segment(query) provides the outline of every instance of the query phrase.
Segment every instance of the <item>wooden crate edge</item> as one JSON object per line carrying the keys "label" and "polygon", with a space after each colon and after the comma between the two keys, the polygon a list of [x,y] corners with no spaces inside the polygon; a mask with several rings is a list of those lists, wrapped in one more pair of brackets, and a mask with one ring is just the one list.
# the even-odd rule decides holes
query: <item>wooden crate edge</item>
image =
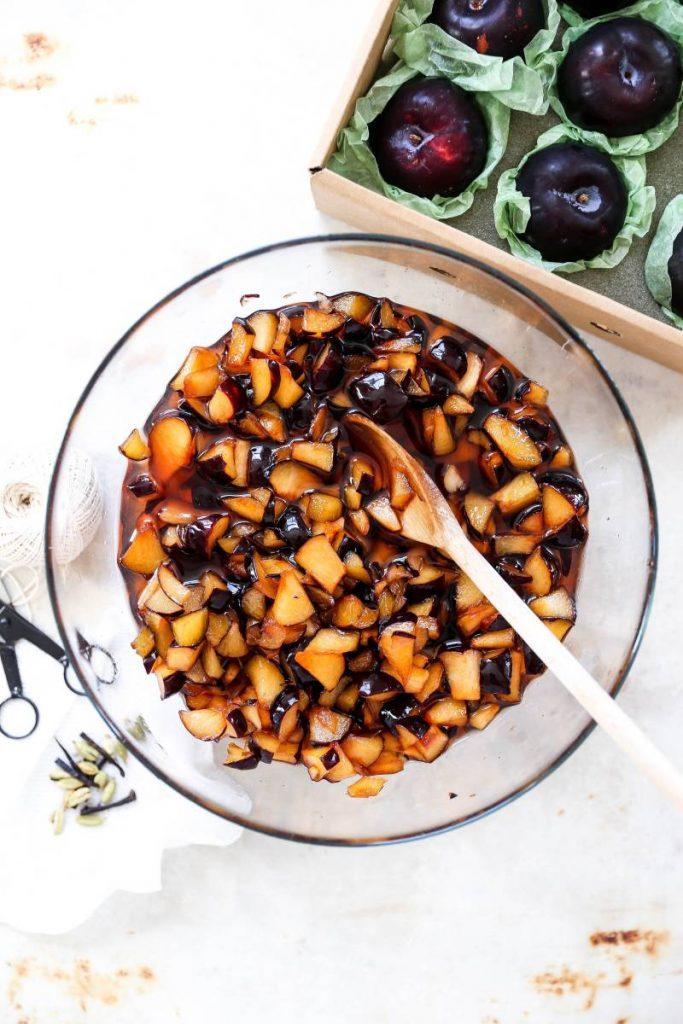
{"label": "wooden crate edge", "polygon": [[586,288],[523,261],[514,256],[456,228],[430,219],[324,168],[311,174],[311,186],[316,205],[322,212],[362,230],[390,235],[410,237],[460,252],[498,270],[534,291],[579,330],[604,338],[618,346],[683,373],[683,332]]}

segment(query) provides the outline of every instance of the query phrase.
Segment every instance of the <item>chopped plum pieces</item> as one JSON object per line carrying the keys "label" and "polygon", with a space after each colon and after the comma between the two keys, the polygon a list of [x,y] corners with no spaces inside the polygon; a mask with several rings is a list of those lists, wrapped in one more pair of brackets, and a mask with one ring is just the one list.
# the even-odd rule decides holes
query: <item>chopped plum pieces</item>
{"label": "chopped plum pieces", "polygon": [[150,448],[136,427],[128,436],[119,449],[124,456],[132,461],[143,461],[150,457]]}
{"label": "chopped plum pieces", "polygon": [[216,708],[208,708],[200,710],[181,711],[180,716],[182,723],[190,734],[196,738],[205,741],[218,739],[224,734],[227,728],[227,721],[224,713]]}
{"label": "chopped plum pieces", "polygon": [[153,527],[142,530],[135,535],[121,559],[122,565],[131,572],[145,576],[151,575],[166,558],[166,554]]}
{"label": "chopped plum pieces", "polygon": [[467,356],[463,345],[453,336],[444,335],[432,346],[429,353],[432,359],[437,361],[459,378],[463,375],[467,367]]}
{"label": "chopped plum pieces", "polygon": [[361,411],[380,423],[385,424],[397,419],[408,404],[409,399],[395,379],[387,372],[374,371],[349,384],[349,392],[351,397]]}
{"label": "chopped plum pieces", "polygon": [[149,445],[151,456],[152,475],[161,483],[166,483],[177,471],[186,467],[192,462],[195,452],[195,441],[191,430],[186,421],[176,416],[167,416],[156,421],[149,434]]}
{"label": "chopped plum pieces", "polygon": [[587,531],[588,494],[569,447],[548,405],[549,392],[465,329],[385,299],[347,293],[235,319],[227,333],[211,348],[194,346],[143,428],[133,430],[120,448],[128,463],[122,493],[120,561],[139,628],[131,645],[156,680],[161,699],[184,701],[181,724],[197,740],[222,742],[224,766],[241,771],[304,764],[312,781],[347,782],[350,797],[377,797],[387,778],[414,762],[431,763],[467,730],[482,730],[506,706],[520,702],[528,683],[545,668],[466,575],[434,548],[404,540],[401,523],[415,496],[414,483],[399,469],[383,470],[370,453],[358,451],[344,416],[356,409],[385,426],[432,473],[472,542],[560,640],[576,621],[575,589]]}

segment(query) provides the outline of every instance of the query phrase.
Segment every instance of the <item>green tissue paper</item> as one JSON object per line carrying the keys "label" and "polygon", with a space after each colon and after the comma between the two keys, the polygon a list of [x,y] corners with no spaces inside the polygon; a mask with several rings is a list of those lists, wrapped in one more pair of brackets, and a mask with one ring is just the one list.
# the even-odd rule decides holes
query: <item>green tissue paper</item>
{"label": "green tissue paper", "polygon": [[647,285],[654,299],[661,307],[666,316],[679,328],[683,329],[683,317],[679,316],[671,309],[672,289],[668,266],[673,250],[674,242],[683,229],[683,195],[678,194],[665,208],[649,250],[645,265],[645,276]]}
{"label": "green tissue paper", "polygon": [[475,49],[449,35],[440,27],[426,21],[432,12],[435,0],[402,0],[395,15],[391,35],[393,50],[406,64],[425,74],[441,74],[469,91],[490,93],[506,106],[533,114],[544,114],[548,108],[548,90],[555,70],[543,60],[543,55],[553,44],[560,22],[557,0],[544,0],[547,27],[536,34],[524,50],[524,57],[519,56],[506,60],[501,57],[478,53]]}

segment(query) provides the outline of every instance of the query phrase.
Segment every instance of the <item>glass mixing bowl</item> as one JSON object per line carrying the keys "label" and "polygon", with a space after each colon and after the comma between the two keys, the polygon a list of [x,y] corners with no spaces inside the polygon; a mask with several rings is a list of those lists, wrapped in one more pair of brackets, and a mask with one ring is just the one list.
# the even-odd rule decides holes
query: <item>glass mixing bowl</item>
{"label": "glass mixing bowl", "polygon": [[[87,385],[68,426],[54,471],[47,522],[47,572],[51,597],[62,640],[82,684],[111,731],[159,778],[208,810],[251,829],[284,838],[340,845],[376,844],[422,837],[462,825],[501,807],[537,784],[574,752],[591,730],[590,718],[549,673],[530,685],[521,704],[503,711],[484,732],[468,734],[432,764],[409,763],[404,772],[391,777],[379,798],[350,800],[344,784],[311,783],[305,768],[274,763],[240,774],[222,766],[225,743],[202,743],[189,737],[178,720],[181,697],[160,701],[156,684],[129,645],[137,630],[117,563],[120,493],[126,462],[116,449],[134,425],[142,425],[191,345],[209,345],[226,331],[234,315],[352,289],[385,296],[460,324],[502,352],[526,374],[550,387],[550,403],[571,444],[591,495],[590,530],[578,592],[578,621],[567,642],[605,689],[614,694],[623,683],[639,646],[653,591],[656,555],[656,513],[650,473],[634,421],[617,389],[595,355],[552,309],[518,284],[457,253],[415,241],[351,233],[285,242],[230,259],[187,282],[148,311],[111,350]],[[63,495],[69,454],[76,448],[90,455],[104,491],[105,517],[93,543],[77,561],[62,567],[53,559],[50,538]],[[118,670],[113,684],[96,679],[98,646],[111,653]],[[144,737],[134,726],[141,716],[145,724]]]}

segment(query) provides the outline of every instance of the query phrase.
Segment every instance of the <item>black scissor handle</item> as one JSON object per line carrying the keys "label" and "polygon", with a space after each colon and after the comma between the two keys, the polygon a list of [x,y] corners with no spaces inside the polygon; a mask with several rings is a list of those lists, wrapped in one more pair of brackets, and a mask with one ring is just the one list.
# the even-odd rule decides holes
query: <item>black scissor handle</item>
{"label": "black scissor handle", "polygon": [[[0,703],[0,735],[10,739],[19,740],[27,738],[35,732],[39,722],[39,713],[37,705],[29,698],[22,694],[12,694]],[[10,721],[10,715],[21,707],[27,714],[25,727],[12,728]]]}
{"label": "black scissor handle", "polygon": [[23,687],[18,664],[15,647],[11,645],[0,642],[0,660],[3,666],[9,690],[12,697],[19,697],[23,695]]}
{"label": "black scissor handle", "polygon": [[[112,655],[107,649],[96,643],[90,644],[81,633],[77,631],[77,638],[79,651],[84,660],[87,661],[98,686],[105,685],[111,685],[116,681],[118,674],[118,667]],[[67,687],[72,688],[67,682]]]}
{"label": "black scissor handle", "polygon": [[74,694],[80,696],[86,696],[86,692],[71,679],[70,674],[78,679],[71,663],[65,654],[64,657],[60,660],[63,667],[63,677],[66,687]]}
{"label": "black scissor handle", "polygon": [[[11,645],[0,643],[0,656],[11,695],[0,703],[0,734],[11,739],[23,739],[31,735],[37,727],[39,720],[39,712],[35,703],[24,695],[15,649]],[[11,714],[17,711],[20,705],[25,712],[29,712],[25,726],[17,728],[11,726]]]}
{"label": "black scissor handle", "polygon": [[[69,690],[76,695],[85,696],[84,692],[73,678],[77,675],[63,648],[24,617],[10,604],[0,601],[0,661],[5,673],[10,695],[0,702],[0,735],[14,739],[22,739],[31,735],[37,727],[39,720],[39,711],[34,701],[24,695],[15,646],[18,641],[25,640],[56,660],[62,665],[64,682]],[[115,682],[118,672],[116,663],[110,652],[98,644],[91,644],[78,632],[78,645],[80,654],[88,663],[98,685],[110,685]],[[12,723],[23,713],[24,724],[18,727]]]}

